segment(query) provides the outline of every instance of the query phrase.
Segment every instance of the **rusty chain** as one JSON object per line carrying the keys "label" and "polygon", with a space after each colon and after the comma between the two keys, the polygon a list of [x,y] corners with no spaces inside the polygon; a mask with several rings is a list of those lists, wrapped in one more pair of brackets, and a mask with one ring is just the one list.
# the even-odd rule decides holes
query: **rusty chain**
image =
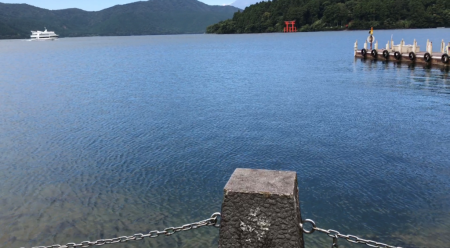
{"label": "rusty chain", "polygon": [[[333,243],[332,247],[337,247],[337,239],[340,238],[344,239],[351,243],[364,244],[370,247],[381,248],[402,248],[400,247],[393,246],[378,242],[370,240],[362,239],[356,236],[352,235],[346,235],[342,234],[335,230],[329,229],[327,230],[317,227],[314,221],[309,219],[305,219],[300,225],[301,228],[303,232],[307,234],[311,234],[315,231],[316,231],[327,234],[329,237],[333,238]],[[312,227],[310,230],[306,230],[304,226],[305,223],[308,223],[312,225]]]}
{"label": "rusty chain", "polygon": [[61,245],[57,244],[49,246],[43,246],[31,247],[34,248],[71,248],[82,247],[99,246],[107,244],[123,243],[125,242],[132,241],[141,240],[145,238],[155,238],[161,235],[170,236],[178,232],[183,231],[187,231],[192,229],[196,229],[205,226],[210,226],[219,227],[218,220],[221,216],[219,212],[212,214],[210,218],[178,227],[172,227],[166,228],[162,231],[155,230],[150,232],[146,234],[140,233],[135,234],[131,236],[124,236],[108,239],[101,239],[94,241],[84,241],[78,244],[76,243],[68,243],[65,245]]}

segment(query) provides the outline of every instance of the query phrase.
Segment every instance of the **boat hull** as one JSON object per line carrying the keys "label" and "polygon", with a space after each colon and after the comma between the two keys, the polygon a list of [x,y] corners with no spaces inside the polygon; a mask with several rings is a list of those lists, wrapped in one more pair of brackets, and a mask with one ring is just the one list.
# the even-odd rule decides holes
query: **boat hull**
{"label": "boat hull", "polygon": [[31,38],[32,41],[40,41],[55,40],[59,38],[56,37],[52,38],[54,37],[50,38]]}

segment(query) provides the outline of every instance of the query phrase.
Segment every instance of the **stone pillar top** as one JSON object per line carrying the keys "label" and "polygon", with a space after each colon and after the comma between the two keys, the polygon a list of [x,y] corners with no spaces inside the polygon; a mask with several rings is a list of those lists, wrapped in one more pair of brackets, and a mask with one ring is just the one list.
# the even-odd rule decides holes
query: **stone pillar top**
{"label": "stone pillar top", "polygon": [[238,247],[253,248],[304,248],[303,232],[300,227],[301,217],[298,195],[297,176],[296,172],[248,169],[239,169],[235,170],[224,189],[224,198],[222,206],[222,212],[219,239],[219,248],[234,248]]}
{"label": "stone pillar top", "polygon": [[296,193],[297,183],[297,177],[296,172],[290,171],[282,171],[247,169],[237,168],[232,175],[224,189],[226,195],[229,192],[252,193],[275,195],[281,195],[292,196]]}

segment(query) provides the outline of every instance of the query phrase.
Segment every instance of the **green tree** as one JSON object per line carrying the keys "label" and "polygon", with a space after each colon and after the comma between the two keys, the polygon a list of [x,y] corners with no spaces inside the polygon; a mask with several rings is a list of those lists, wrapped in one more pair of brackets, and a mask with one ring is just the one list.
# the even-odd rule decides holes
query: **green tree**
{"label": "green tree", "polygon": [[[233,28],[235,33],[248,32],[279,32],[283,31],[284,21],[288,21],[295,20],[299,31],[338,30],[346,28],[346,23],[350,29],[389,28],[422,28],[442,26],[450,26],[450,0],[272,0],[274,1],[261,2],[253,5],[247,8],[242,12],[236,13],[233,17],[234,25],[227,21],[226,25],[227,29],[223,27],[220,32],[228,32]],[[213,30],[220,31],[218,28]]]}

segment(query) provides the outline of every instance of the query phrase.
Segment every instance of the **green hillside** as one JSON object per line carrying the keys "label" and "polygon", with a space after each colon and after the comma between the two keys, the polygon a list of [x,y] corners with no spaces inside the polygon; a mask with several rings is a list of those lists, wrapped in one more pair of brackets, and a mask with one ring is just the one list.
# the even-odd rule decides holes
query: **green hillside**
{"label": "green hillside", "polygon": [[232,18],[207,27],[207,33],[217,33],[221,34],[234,33],[249,33],[282,32],[285,25],[284,21],[295,20],[298,31],[315,31],[353,29],[369,29],[373,27],[377,29],[450,27],[450,0],[271,0],[273,1],[261,2],[247,7],[244,11],[235,13]]}
{"label": "green hillside", "polygon": [[117,5],[100,11],[86,11],[78,9],[48,10],[25,4],[10,4],[0,3],[0,39],[23,38],[29,38],[32,30],[42,30],[46,27],[63,37],[88,36],[123,35],[173,34],[192,33],[204,33],[207,26],[232,17],[238,9],[230,6],[210,6],[196,0],[150,0],[121,5]]}

